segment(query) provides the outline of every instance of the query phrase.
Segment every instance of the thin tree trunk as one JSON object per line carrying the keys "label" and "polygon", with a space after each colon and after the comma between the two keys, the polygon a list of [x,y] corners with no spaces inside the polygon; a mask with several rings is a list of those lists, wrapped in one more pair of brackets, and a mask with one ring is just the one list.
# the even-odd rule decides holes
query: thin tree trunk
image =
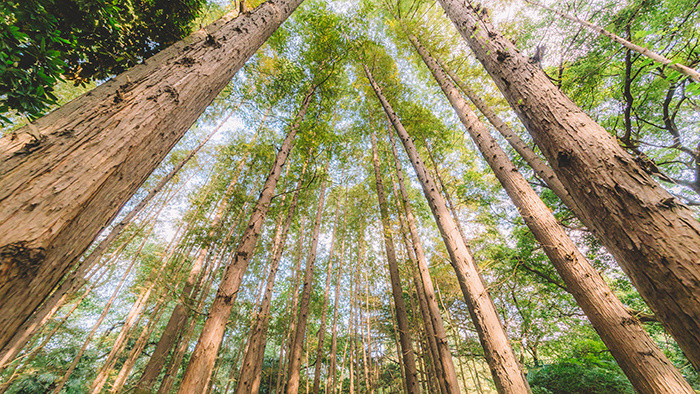
{"label": "thin tree trunk", "polygon": [[[365,71],[376,94],[402,141],[420,181],[448,251],[473,322],[477,330],[494,378],[495,383],[500,392],[511,393],[530,393],[530,388],[521,370],[493,303],[487,291],[471,252],[463,240],[442,196],[439,192],[432,178],[429,174],[410,137],[372,77],[366,65]],[[449,382],[458,391],[459,387],[453,370]]]}
{"label": "thin tree trunk", "polygon": [[178,392],[183,394],[201,391],[206,387],[211,375],[228,319],[244,273],[251,259],[265,217],[283,166],[291,149],[293,140],[315,91],[315,86],[312,86],[306,94],[300,110],[278,154],[260,195],[233,259],[226,269],[198,342],[187,368],[181,385]]}
{"label": "thin tree trunk", "polygon": [[155,329],[158,322],[165,312],[165,304],[164,300],[161,300],[155,310],[150,314],[153,316],[143,328],[132,349],[116,377],[115,381],[110,389],[109,393],[120,393],[139,356],[141,356],[149,338]]}
{"label": "thin tree trunk", "polygon": [[326,192],[326,187],[327,181],[324,177],[320,189],[320,193],[310,250],[309,250],[304,278],[304,284],[301,296],[299,310],[296,322],[296,329],[293,342],[294,346],[290,352],[290,359],[287,386],[286,390],[287,394],[297,394],[299,387],[301,361],[309,309],[310,299],[312,290],[313,272],[316,258],[319,234],[321,225]]}
{"label": "thin tree trunk", "polygon": [[671,333],[694,366],[700,369],[700,265],[700,224],[691,210],[675,201],[673,197],[655,182],[612,137],[551,83],[543,71],[536,65],[532,64],[471,5],[455,0],[439,0],[447,13],[527,128],[582,213],[581,220],[616,258],[642,296]]}
{"label": "thin tree trunk", "polygon": [[147,60],[18,131],[15,138],[0,138],[0,289],[0,348],[6,343],[70,269],[71,262],[83,253],[105,225],[110,221],[189,128],[243,65],[303,0],[269,0],[254,10],[234,19],[228,16],[176,43]]}
{"label": "thin tree trunk", "polygon": [[[193,298],[196,283],[200,277],[201,271],[210,249],[211,244],[204,244],[200,249],[187,277],[180,298],[175,306],[159,340],[136,386],[136,393],[149,392],[153,387],[165,363],[167,357],[175,346],[175,342],[178,335],[183,329],[187,322],[191,306],[185,305]],[[239,162],[238,166],[222,197],[214,217],[211,222],[207,239],[211,239],[219,232],[222,221],[229,207],[229,198],[237,184],[246,159],[244,156]]]}
{"label": "thin tree trunk", "polygon": [[660,54],[654,52],[649,49],[633,43],[601,27],[589,22],[576,17],[554,9],[532,0],[524,0],[528,3],[552,12],[568,20],[581,25],[602,35],[607,37],[628,49],[636,52],[656,62],[664,65],[690,78],[696,82],[700,83],[700,73],[692,68],[673,61]]}
{"label": "thin tree trunk", "polygon": [[430,70],[489,165],[518,209],[527,226],[531,230],[574,297],[635,388],[642,393],[693,393],[692,388],[656,345],[637,319],[631,315],[598,273],[589,263],[554,217],[551,212],[510,160],[484,125],[480,122],[458,90],[441,68],[414,36],[409,35],[410,40]]}
{"label": "thin tree trunk", "polygon": [[531,149],[520,136],[507,125],[493,110],[486,102],[482,99],[450,69],[445,67],[438,57],[432,56],[460,89],[495,128],[516,151],[528,164],[542,180],[562,201],[562,202],[578,216],[577,207],[570,195],[554,172],[541,157]]}
{"label": "thin tree trunk", "polygon": [[[371,387],[369,365],[369,358],[368,353],[370,332],[369,331],[369,313],[368,290],[365,294],[367,295],[364,306],[365,313],[363,313],[363,308],[360,307],[359,312],[359,322],[362,326],[360,334],[362,338],[362,348],[363,364],[365,387],[365,392],[371,392]],[[358,271],[357,290],[359,295],[360,290],[359,269]],[[367,317],[367,323],[365,326],[365,318],[364,320],[365,314]],[[365,277],[365,283],[368,283],[366,276]],[[360,244],[364,246],[364,243]]]}
{"label": "thin tree trunk", "polygon": [[336,278],[334,298],[334,309],[331,344],[330,359],[328,374],[326,382],[326,386],[325,393],[334,393],[337,385],[337,334],[339,311],[339,299],[340,295],[341,281],[343,270],[346,234],[344,233],[341,242],[338,265],[339,269]]}
{"label": "thin tree trunk", "polygon": [[332,269],[333,269],[333,260],[340,213],[340,202],[338,202],[336,208],[336,213],[334,223],[334,227],[331,239],[327,269],[326,274],[326,279],[324,293],[324,300],[321,311],[322,311],[321,322],[318,332],[318,340],[315,363],[314,379],[311,394],[318,394],[320,389],[320,378],[324,344],[326,333],[326,326],[328,303],[330,293]]}
{"label": "thin tree trunk", "polygon": [[[405,184],[403,172],[393,135],[389,133],[390,140],[399,189],[406,223],[401,223],[403,227],[407,227],[410,235],[412,247],[408,246],[408,241],[403,237],[409,259],[414,263],[413,275],[420,307],[426,327],[427,341],[434,359],[434,365],[438,374],[438,383],[445,392],[452,393],[459,392],[459,387],[450,350],[448,344],[447,335],[437,302],[434,288],[427,264],[427,260],[418,231],[416,220],[411,206]],[[403,222],[403,216],[399,215],[400,221]],[[396,184],[392,185],[396,190]]]}
{"label": "thin tree trunk", "polygon": [[[266,339],[270,317],[271,298],[277,272],[287,238],[296,210],[300,190],[303,184],[308,162],[304,162],[292,200],[285,216],[280,215],[273,240],[271,266],[263,299],[255,321],[251,327],[248,349],[245,354],[235,393],[257,393],[260,385],[260,375],[265,349]],[[282,206],[287,194],[283,194],[280,204]]]}
{"label": "thin tree trunk", "polygon": [[420,393],[421,391],[417,379],[417,373],[409,323],[404,300],[394,242],[391,235],[392,231],[389,221],[389,213],[383,185],[377,147],[376,133],[374,131],[371,136],[372,142],[372,148],[373,162],[377,193],[378,198],[383,229],[384,241],[387,257],[387,263],[392,291],[400,341],[401,345],[401,352],[407,389],[408,393]]}

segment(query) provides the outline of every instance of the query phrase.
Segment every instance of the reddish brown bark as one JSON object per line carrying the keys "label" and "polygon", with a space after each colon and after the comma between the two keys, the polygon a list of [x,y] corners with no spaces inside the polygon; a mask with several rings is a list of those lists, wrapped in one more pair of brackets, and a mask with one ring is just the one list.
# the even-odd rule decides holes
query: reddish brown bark
{"label": "reddish brown bark", "polygon": [[[473,322],[476,328],[496,385],[499,391],[509,393],[529,393],[530,388],[521,370],[501,322],[471,253],[460,234],[443,198],[419,155],[408,133],[373,79],[369,69],[365,65],[365,72],[380,102],[401,140],[417,174],[448,251]],[[456,383],[456,376],[449,380]]]}
{"label": "reddish brown bark", "polygon": [[313,280],[313,273],[316,257],[318,241],[324,206],[327,180],[325,178],[322,182],[312,238],[305,271],[304,281],[296,323],[296,329],[293,342],[294,346],[290,351],[290,361],[288,371],[288,377],[286,390],[287,394],[297,394],[299,389],[301,361],[309,309]]}
{"label": "reddish brown bark", "polygon": [[487,162],[518,209],[526,224],[542,247],[570,291],[635,388],[642,393],[693,393],[691,387],[656,345],[637,319],[631,316],[625,307],[616,297],[604,280],[590,264],[561,227],[548,208],[517,169],[485,127],[471,110],[455,86],[441,68],[414,36],[409,35],[410,40],[432,73]]}
{"label": "reddish brown bark", "polygon": [[372,153],[374,172],[381,219],[383,230],[384,241],[391,286],[401,347],[401,352],[406,386],[409,393],[420,393],[421,391],[417,379],[417,373],[408,317],[404,300],[394,242],[391,235],[392,231],[389,219],[389,213],[382,178],[377,148],[376,133],[373,132],[371,136],[372,144]]}
{"label": "reddish brown bark", "polygon": [[234,255],[233,260],[225,269],[218,291],[210,309],[201,334],[187,368],[178,392],[183,393],[201,392],[207,387],[224,333],[228,319],[244,273],[246,271],[258,239],[261,227],[269,209],[276,185],[291,149],[292,143],[317,86],[313,85],[307,92],[301,107],[279,151],[251,215],[249,222]]}
{"label": "reddish brown bark", "polygon": [[169,151],[242,66],[303,0],[269,0],[252,11],[234,19],[228,16],[176,43],[147,60],[18,131],[16,138],[0,138],[0,291],[0,347],[4,345],[70,269],[70,265],[89,245],[162,160]]}
{"label": "reddish brown bark", "polygon": [[486,17],[469,4],[454,0],[440,0],[448,15],[525,125],[551,166],[582,212],[580,219],[615,257],[642,296],[673,336],[693,364],[700,368],[700,250],[700,226],[693,212],[679,203],[633,160],[606,131],[554,86],[542,70],[517,51],[513,43],[498,32]]}

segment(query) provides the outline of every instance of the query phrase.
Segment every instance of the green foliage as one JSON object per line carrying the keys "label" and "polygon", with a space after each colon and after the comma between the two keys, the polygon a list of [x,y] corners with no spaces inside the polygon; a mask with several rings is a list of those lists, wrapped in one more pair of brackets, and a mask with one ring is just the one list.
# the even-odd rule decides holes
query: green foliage
{"label": "green foliage", "polygon": [[548,365],[528,373],[528,379],[533,389],[533,393],[570,394],[630,394],[634,392],[628,380],[621,374],[596,366],[573,363],[564,362],[556,364]]}
{"label": "green foliage", "polygon": [[57,103],[57,98],[53,93],[54,86],[61,80],[66,79],[83,85],[92,80],[100,80],[123,71],[187,35],[192,29],[191,23],[198,14],[205,0],[126,0],[12,0],[0,2],[0,13],[2,20],[0,27],[0,114],[15,111],[30,117],[41,116],[48,106]]}

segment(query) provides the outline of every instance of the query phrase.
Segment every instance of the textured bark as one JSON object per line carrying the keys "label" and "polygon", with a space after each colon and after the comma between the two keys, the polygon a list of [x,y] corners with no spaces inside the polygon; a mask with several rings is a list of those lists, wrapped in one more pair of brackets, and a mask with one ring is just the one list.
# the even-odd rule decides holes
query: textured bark
{"label": "textured bark", "polygon": [[324,291],[324,300],[322,306],[322,310],[321,323],[318,332],[318,337],[314,373],[314,379],[311,394],[318,394],[320,387],[320,378],[324,344],[326,334],[327,316],[328,302],[330,293],[332,269],[333,269],[333,262],[339,218],[340,218],[340,202],[338,202],[338,206],[336,206],[336,212],[333,230],[329,252],[329,256],[326,274],[326,279]]}
{"label": "textured bark", "polygon": [[345,248],[345,237],[342,238],[338,261],[338,267],[339,267],[336,279],[334,298],[334,309],[331,344],[330,359],[327,379],[326,382],[326,394],[330,391],[331,393],[335,393],[335,389],[337,385],[337,335],[339,311],[339,300],[342,274],[343,272],[343,268]]}
{"label": "textured bark", "polygon": [[700,254],[700,224],[691,210],[680,204],[634,161],[607,132],[551,83],[543,71],[520,54],[511,42],[495,29],[489,21],[469,4],[454,0],[440,0],[443,7],[526,127],[581,211],[580,219],[615,257],[644,299],[674,337],[695,368],[700,368]]}
{"label": "textured bark", "polygon": [[420,393],[421,391],[417,379],[417,373],[408,317],[404,300],[394,242],[391,235],[392,231],[390,223],[388,207],[383,184],[377,147],[376,134],[373,132],[371,137],[372,141],[372,155],[377,194],[383,230],[384,243],[387,257],[387,263],[395,309],[399,335],[406,387],[409,393]]}
{"label": "textured bark", "polygon": [[[210,252],[211,244],[204,244],[200,249],[187,277],[179,299],[173,310],[164,330],[136,386],[137,392],[151,390],[155,384],[156,380],[164,366],[167,357],[175,346],[177,337],[182,331],[187,322],[191,306],[186,304],[193,298],[195,286],[200,276],[205,260]],[[225,191],[210,225],[207,239],[212,239],[219,231],[223,219],[228,210],[230,196],[237,184],[246,160],[244,156],[239,162],[238,167]]]}
{"label": "textured bark", "polygon": [[649,49],[633,43],[601,27],[586,21],[531,0],[525,0],[527,3],[532,4],[552,12],[566,19],[579,24],[602,35],[607,37],[628,49],[636,52],[656,62],[664,65],[692,79],[696,82],[700,82],[700,73],[692,68],[673,61],[660,54],[654,52]]}
{"label": "textured bark", "polygon": [[176,43],[147,60],[18,131],[16,138],[0,138],[0,272],[0,345],[4,346],[17,329],[49,294],[70,268],[71,262],[81,255],[101,230],[116,214],[203,111],[243,65],[303,0],[269,0],[252,11],[234,19],[228,16]]}
{"label": "textured bark", "polygon": [[[137,339],[127,358],[121,368],[115,379],[115,381],[109,391],[111,393],[120,393],[130,373],[139,357],[141,356],[148,340],[156,327],[165,310],[164,311],[165,302],[161,299],[155,310],[150,314],[153,316],[143,328],[141,333]],[[99,393],[101,391],[95,391]]]}
{"label": "textured bark", "polygon": [[398,180],[399,191],[393,183],[395,194],[401,196],[402,209],[405,216],[399,215],[401,226],[407,228],[410,235],[411,245],[404,236],[404,242],[408,256],[415,268],[412,270],[420,309],[424,322],[428,345],[431,354],[441,390],[448,393],[459,392],[459,388],[454,369],[454,365],[448,344],[446,332],[437,302],[434,288],[427,264],[427,260],[418,231],[416,220],[411,206],[405,184],[402,166],[399,159],[394,138],[390,132],[390,139],[395,168]]}
{"label": "textured bark", "polygon": [[224,122],[221,122],[211,133],[167,174],[149,192],[140,202],[111,229],[109,233],[89,254],[49,297],[17,330],[0,354],[0,366],[14,358],[36,332],[41,327],[53,316],[64,303],[69,296],[77,292],[85,283],[85,276],[99,261],[107,249],[133,220],[163,189],[197,153],[219,129]]}
{"label": "textured bark", "polygon": [[473,140],[520,213],[526,224],[542,247],[570,291],[635,388],[641,393],[693,393],[692,389],[680,373],[663,354],[643,328],[640,322],[629,313],[597,271],[593,268],[566,233],[546,206],[477,117],[446,74],[415,37],[409,35],[410,40],[435,78]]}
{"label": "textured bark", "polygon": [[[296,210],[299,192],[302,186],[308,163],[304,163],[292,200],[285,216],[280,215],[276,228],[271,255],[271,266],[263,298],[255,320],[250,330],[251,332],[237,384],[236,393],[257,393],[260,385],[260,372],[262,368],[267,333],[269,324],[272,293],[278,269],[286,243],[287,238]],[[284,202],[287,194],[283,194],[280,205]]]}
{"label": "textured bark", "polygon": [[[371,75],[369,70],[365,65],[365,72],[381,104],[400,138],[416,172],[445,244],[473,322],[476,328],[496,385],[500,392],[509,393],[529,393],[530,389],[517,361],[501,322],[471,253],[461,236],[444,200],[418,153],[409,135]],[[455,385],[455,390],[459,390],[456,376],[453,375],[449,381]]]}
{"label": "textured bark", "polygon": [[304,278],[304,283],[296,323],[296,329],[293,342],[294,345],[290,352],[290,361],[288,371],[288,377],[286,390],[287,394],[297,394],[299,387],[301,361],[302,355],[312,289],[313,273],[316,258],[319,235],[325,200],[327,180],[325,178],[322,182],[317,210],[310,249],[308,254]]}
{"label": "textured bark", "polygon": [[251,215],[249,222],[234,255],[233,260],[226,268],[214,300],[194,351],[187,368],[178,392],[183,393],[201,392],[207,387],[216,358],[225,330],[228,319],[243,276],[252,257],[262,225],[269,209],[270,203],[279,177],[292,147],[292,143],[298,131],[301,121],[304,117],[316,87],[312,86],[307,93],[300,109],[279,151]]}
{"label": "textured bark", "polygon": [[437,57],[434,58],[448,75],[469,99],[494,127],[528,164],[542,180],[562,201],[562,202],[578,216],[577,207],[570,195],[554,172],[540,156],[539,156],[524,142],[520,136],[516,133],[501,119],[495,113],[481,98],[451,70],[443,65]]}

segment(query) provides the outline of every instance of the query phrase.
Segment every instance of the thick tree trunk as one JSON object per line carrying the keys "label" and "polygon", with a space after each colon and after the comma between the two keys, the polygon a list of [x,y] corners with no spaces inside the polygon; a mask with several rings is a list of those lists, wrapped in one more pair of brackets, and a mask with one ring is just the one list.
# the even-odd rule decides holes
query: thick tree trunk
{"label": "thick tree trunk", "polygon": [[[501,393],[529,393],[530,388],[521,370],[501,322],[471,253],[461,236],[444,200],[418,153],[410,137],[371,75],[369,70],[365,65],[365,71],[372,86],[386,113],[400,137],[420,181],[448,251],[473,322],[476,328],[494,379],[496,386]],[[456,376],[449,380],[456,383]]]}
{"label": "thick tree trunk", "polygon": [[330,293],[332,269],[333,269],[333,260],[337,234],[338,230],[338,224],[340,216],[340,202],[338,202],[331,239],[327,269],[326,274],[326,279],[324,291],[324,300],[322,305],[322,309],[321,323],[318,332],[318,340],[315,363],[314,374],[314,379],[311,394],[318,394],[320,389],[320,378],[323,355],[323,351],[326,333],[328,301]]}
{"label": "thick tree trunk", "polygon": [[313,280],[313,274],[317,251],[318,241],[324,206],[326,191],[327,180],[324,178],[320,187],[320,193],[317,211],[315,219],[312,241],[308,255],[304,278],[304,283],[296,323],[296,329],[293,342],[294,346],[290,352],[290,359],[287,386],[286,390],[287,394],[297,394],[299,389],[301,361],[309,309]]}
{"label": "thick tree trunk", "polygon": [[0,354],[0,365],[15,358],[31,337],[35,334],[37,330],[45,324],[65,302],[67,297],[75,293],[83,286],[86,281],[84,277],[97,263],[107,249],[131,222],[162,190],[199,151],[219,129],[225,122],[221,122],[211,133],[204,138],[200,144],[196,147],[167,174],[157,184],[136,206],[115,225],[111,229],[109,233],[79,264],[77,269],[73,271],[38,309],[35,313],[20,326]]}
{"label": "thick tree trunk", "polygon": [[[185,304],[193,298],[195,286],[200,277],[203,265],[208,255],[211,245],[205,244],[200,249],[187,277],[180,297],[172,312],[167,324],[136,386],[136,393],[149,392],[153,387],[169,355],[174,347],[178,335],[183,329],[187,322],[191,306]],[[210,226],[207,239],[211,239],[219,232],[221,223],[228,210],[230,196],[236,186],[246,160],[245,157],[240,160],[237,168],[223,195]]]}
{"label": "thick tree trunk", "polygon": [[392,231],[389,216],[388,205],[386,200],[379,160],[377,146],[376,133],[373,132],[371,137],[372,141],[372,154],[377,193],[383,230],[384,242],[387,258],[387,263],[390,279],[393,299],[396,313],[403,365],[405,369],[404,374],[406,381],[406,385],[408,393],[420,393],[421,391],[417,379],[417,373],[408,317],[404,300],[394,242],[392,238]]}
{"label": "thick tree trunk", "polygon": [[547,207],[510,160],[484,125],[478,119],[458,90],[441,68],[414,36],[409,35],[409,38],[454,108],[463,124],[517,208],[526,224],[542,247],[570,291],[635,388],[641,393],[693,393],[691,387],[656,345],[637,319],[631,315],[598,273],[589,263],[560,225]]}
{"label": "thick tree trunk", "polygon": [[115,215],[198,117],[241,67],[303,0],[269,0],[254,10],[233,20],[228,16],[201,30],[44,117],[18,131],[17,138],[0,138],[0,274],[0,346],[4,346],[18,328],[48,295],[101,230]]}
{"label": "thick tree trunk", "polygon": [[[271,299],[278,268],[296,210],[300,190],[303,184],[307,163],[304,163],[292,200],[285,216],[280,215],[276,228],[271,255],[271,266],[264,295],[255,321],[250,329],[251,333],[237,384],[236,393],[257,393],[259,388],[261,371],[270,316]],[[283,194],[281,205],[287,194]]]}
{"label": "thick tree trunk", "polygon": [[660,54],[654,52],[649,49],[633,43],[601,27],[589,22],[576,17],[554,9],[532,0],[525,0],[527,3],[532,4],[552,12],[566,19],[579,24],[602,35],[607,37],[628,49],[636,52],[656,62],[664,65],[692,79],[696,82],[700,83],[700,73],[696,70],[692,68],[673,61]]}
{"label": "thick tree trunk", "polygon": [[[405,184],[402,166],[398,154],[393,134],[389,133],[390,140],[399,189],[406,223],[402,223],[407,227],[410,235],[412,247],[406,246],[408,256],[416,268],[414,272],[414,280],[420,307],[426,324],[427,339],[435,360],[435,365],[443,379],[438,379],[438,383],[447,393],[459,392],[459,387],[454,369],[454,365],[448,344],[447,335],[437,301],[433,284],[427,264],[427,260],[418,231],[417,223],[410,204],[409,197]],[[400,220],[403,221],[403,216],[399,215]]]}
{"label": "thick tree trunk", "polygon": [[214,300],[194,351],[187,368],[178,392],[183,394],[202,391],[207,387],[231,310],[243,276],[252,257],[263,222],[267,214],[274,191],[282,169],[292,147],[292,143],[298,131],[301,121],[304,117],[316,87],[312,86],[306,94],[301,107],[276,157],[275,161],[251,215],[249,222],[234,255],[233,260],[226,268]]}
{"label": "thick tree trunk", "polygon": [[485,16],[468,4],[455,0],[440,0],[447,13],[525,125],[582,213],[581,220],[598,238],[615,257],[645,300],[668,329],[695,367],[700,368],[700,255],[700,226],[693,212],[679,203],[633,160],[608,133],[551,83],[543,71],[516,50],[513,44],[495,29]]}

